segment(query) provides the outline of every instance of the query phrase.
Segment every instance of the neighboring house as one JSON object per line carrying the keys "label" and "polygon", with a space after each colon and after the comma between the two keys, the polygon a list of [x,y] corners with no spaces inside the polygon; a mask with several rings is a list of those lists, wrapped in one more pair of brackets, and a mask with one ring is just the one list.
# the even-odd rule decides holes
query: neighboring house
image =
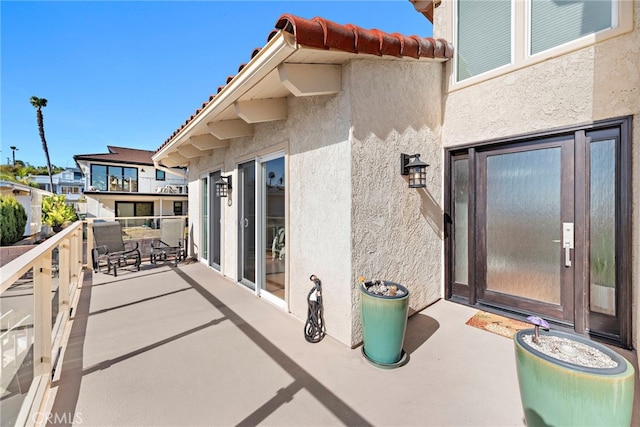
{"label": "neighboring house", "polygon": [[155,166],[151,158],[153,151],[107,146],[108,153],[88,154],[77,154],[74,158],[84,177],[84,195],[87,201],[87,216],[98,218],[187,215],[188,210],[187,201],[188,201],[186,172],[184,168],[168,168],[160,165]]}
{"label": "neighboring house", "polygon": [[2,180],[0,183],[0,194],[3,196],[13,196],[23,207],[27,216],[27,220],[23,236],[28,237],[40,233],[42,225],[42,198],[53,194],[41,189],[18,183]]}
{"label": "neighboring house", "polygon": [[48,175],[35,175],[30,177],[32,181],[37,183],[41,189],[57,194],[66,196],[66,201],[69,203],[75,203],[82,195],[84,188],[84,179],[81,171],[77,168],[68,168],[61,172],[52,175],[52,179],[54,188],[50,189],[51,185]]}
{"label": "neighboring house", "polygon": [[[627,348],[638,348],[639,267],[640,215],[631,206],[640,204],[640,180],[631,173],[631,164],[639,163],[640,127],[640,2],[618,0],[557,2],[552,0],[414,1],[415,8],[433,20],[435,39],[402,36],[325,21],[282,15],[266,45],[159,147],[152,159],[157,163],[188,167],[193,256],[297,317],[306,318],[310,274],[322,279],[325,323],[329,334],[351,347],[361,342],[357,276],[394,280],[410,288],[410,309],[419,310],[441,298],[521,318],[532,313],[543,316],[555,325]],[[426,188],[410,189],[400,167],[400,154],[419,154],[428,165]],[[224,178],[231,184],[227,199],[215,197],[214,184]],[[275,181],[281,189],[278,197],[271,197]]]}

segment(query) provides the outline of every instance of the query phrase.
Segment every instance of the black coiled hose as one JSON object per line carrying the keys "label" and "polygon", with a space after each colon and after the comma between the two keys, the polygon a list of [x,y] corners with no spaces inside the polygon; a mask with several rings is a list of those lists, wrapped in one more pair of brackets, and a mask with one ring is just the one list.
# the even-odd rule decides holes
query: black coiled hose
{"label": "black coiled hose", "polygon": [[[317,343],[326,335],[323,317],[323,310],[321,290],[321,281],[317,276],[313,275],[309,279],[314,282],[314,286],[310,291],[307,297],[308,303],[308,313],[307,320],[304,327],[305,339],[311,343]],[[314,301],[311,297],[315,291],[316,296]]]}

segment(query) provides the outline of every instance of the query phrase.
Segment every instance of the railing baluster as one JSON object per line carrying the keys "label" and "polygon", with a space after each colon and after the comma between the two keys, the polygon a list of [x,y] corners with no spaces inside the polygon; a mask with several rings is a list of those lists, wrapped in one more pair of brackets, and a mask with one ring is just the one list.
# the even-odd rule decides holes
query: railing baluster
{"label": "railing baluster", "polygon": [[71,243],[70,239],[65,239],[59,246],[58,286],[59,288],[59,313],[68,313],[69,307],[69,290],[71,277],[75,268],[72,259]]}
{"label": "railing baluster", "polygon": [[49,375],[51,371],[51,349],[52,345],[51,338],[52,325],[51,320],[52,313],[51,302],[52,280],[51,275],[52,271],[51,267],[52,261],[51,252],[47,252],[35,262],[33,275],[34,277],[34,377],[42,375]]}

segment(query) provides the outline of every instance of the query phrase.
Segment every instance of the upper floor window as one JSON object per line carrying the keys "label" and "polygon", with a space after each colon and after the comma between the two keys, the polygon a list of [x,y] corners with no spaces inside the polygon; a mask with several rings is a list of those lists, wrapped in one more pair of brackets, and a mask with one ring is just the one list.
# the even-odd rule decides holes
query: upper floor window
{"label": "upper floor window", "polygon": [[618,34],[609,30],[621,27],[619,20],[629,20],[621,10],[626,0],[457,0],[455,8],[455,43],[456,47],[455,70],[455,81],[460,82],[509,65],[520,67],[531,64],[558,54],[557,48],[568,51],[583,47],[594,41],[593,35],[603,33],[608,37]]}
{"label": "upper floor window", "polygon": [[133,168],[116,166],[96,165],[91,165],[91,186],[101,191],[113,191],[138,192],[138,168]]}
{"label": "upper floor window", "polygon": [[531,0],[530,5],[530,46],[529,53],[533,55],[605,29],[611,28],[613,21],[612,17],[613,5],[612,0],[584,0],[580,1],[570,0]]}
{"label": "upper floor window", "polygon": [[457,11],[457,80],[461,81],[507,64],[511,63],[512,29],[512,0],[459,0]]}
{"label": "upper floor window", "polygon": [[165,171],[158,169],[156,169],[156,180],[160,181],[164,181],[166,178]]}

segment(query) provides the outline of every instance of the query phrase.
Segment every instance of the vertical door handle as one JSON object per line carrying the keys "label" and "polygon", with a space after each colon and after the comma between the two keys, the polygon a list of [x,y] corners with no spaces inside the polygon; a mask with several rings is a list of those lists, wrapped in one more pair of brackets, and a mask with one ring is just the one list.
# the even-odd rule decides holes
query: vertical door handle
{"label": "vertical door handle", "polygon": [[248,218],[244,218],[243,223],[244,221],[244,228],[247,228],[249,224],[249,222]]}
{"label": "vertical door handle", "polygon": [[563,246],[565,250],[564,259],[565,257],[565,267],[571,267],[572,264],[571,259],[571,251],[574,247],[574,224],[565,222],[563,225]]}

